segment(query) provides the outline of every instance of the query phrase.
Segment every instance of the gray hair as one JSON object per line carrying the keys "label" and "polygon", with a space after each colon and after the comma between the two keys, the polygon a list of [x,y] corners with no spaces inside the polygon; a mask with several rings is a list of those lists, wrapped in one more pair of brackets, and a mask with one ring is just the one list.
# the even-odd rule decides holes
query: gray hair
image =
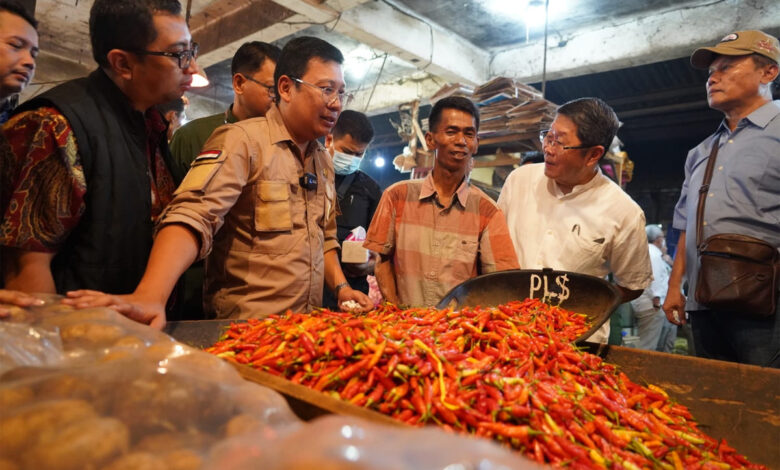
{"label": "gray hair", "polygon": [[659,225],[650,224],[646,226],[646,233],[649,244],[653,242],[658,238],[663,237],[663,232]]}

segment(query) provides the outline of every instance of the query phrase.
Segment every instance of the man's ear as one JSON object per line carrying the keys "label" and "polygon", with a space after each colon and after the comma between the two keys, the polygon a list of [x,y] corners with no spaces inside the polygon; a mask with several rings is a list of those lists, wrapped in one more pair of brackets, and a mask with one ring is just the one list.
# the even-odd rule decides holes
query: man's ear
{"label": "man's ear", "polygon": [[277,85],[277,95],[280,100],[289,103],[291,99],[292,90],[296,83],[286,75],[282,75],[279,79]]}
{"label": "man's ear", "polygon": [[333,143],[334,139],[333,140],[333,135],[329,133],[325,138],[325,145],[323,145],[327,148],[330,148]]}
{"label": "man's ear", "polygon": [[233,90],[235,94],[243,94],[243,86],[247,81],[245,77],[239,73],[235,73],[232,78],[232,84]]}
{"label": "man's ear", "polygon": [[590,166],[593,165],[593,166],[597,165],[599,161],[605,153],[605,148],[600,145],[596,145],[598,146],[591,147],[587,149],[586,157],[586,165]]}
{"label": "man's ear", "polygon": [[433,134],[430,132],[426,132],[425,137],[425,141],[427,146],[429,150],[434,150],[436,147],[436,143],[434,139]]}
{"label": "man's ear", "polygon": [[133,76],[133,66],[136,60],[135,55],[127,51],[116,49],[112,49],[107,54],[107,58],[110,68],[115,75],[127,81],[132,80]]}
{"label": "man's ear", "polygon": [[762,81],[761,79],[762,84],[768,84],[774,81],[778,76],[778,72],[780,69],[778,64],[770,64],[764,68],[762,76]]}

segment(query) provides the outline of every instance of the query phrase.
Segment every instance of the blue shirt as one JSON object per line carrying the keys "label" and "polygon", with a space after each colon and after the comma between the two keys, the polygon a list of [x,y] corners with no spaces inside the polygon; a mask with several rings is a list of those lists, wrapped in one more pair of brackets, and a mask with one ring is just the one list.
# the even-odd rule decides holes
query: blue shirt
{"label": "blue shirt", "polygon": [[689,292],[686,309],[690,311],[705,309],[695,302],[694,290],[699,266],[699,261],[696,246],[696,215],[699,191],[713,143],[717,142],[719,149],[704,209],[702,241],[715,234],[724,233],[736,233],[761,239],[775,246],[780,246],[780,116],[780,100],[767,103],[740,121],[732,133],[724,119],[717,131],[689,152],[685,166],[685,177],[680,198],[676,206],[673,222],[673,228],[686,231],[686,270],[689,283]]}

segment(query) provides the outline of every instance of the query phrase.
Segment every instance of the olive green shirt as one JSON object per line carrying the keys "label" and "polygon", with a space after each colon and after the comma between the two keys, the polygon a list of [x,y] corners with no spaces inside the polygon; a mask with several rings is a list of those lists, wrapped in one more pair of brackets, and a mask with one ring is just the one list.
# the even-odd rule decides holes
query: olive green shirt
{"label": "olive green shirt", "polygon": [[232,114],[232,104],[225,112],[193,120],[184,125],[175,132],[170,143],[170,149],[172,156],[173,165],[171,171],[176,181],[182,181],[189,169],[193,160],[197,157],[203,146],[215,129],[222,125],[237,122],[237,118]]}

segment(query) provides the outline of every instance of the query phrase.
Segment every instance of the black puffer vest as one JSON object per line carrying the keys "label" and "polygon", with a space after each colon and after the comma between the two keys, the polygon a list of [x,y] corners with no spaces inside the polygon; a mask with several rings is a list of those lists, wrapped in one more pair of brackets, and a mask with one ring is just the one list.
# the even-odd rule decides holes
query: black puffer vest
{"label": "black puffer vest", "polygon": [[[115,294],[131,293],[142,277],[152,245],[153,225],[151,218],[151,192],[146,151],[147,141],[144,115],[132,108],[128,99],[102,70],[96,70],[87,77],[67,82],[52,89],[17,108],[16,113],[49,105],[57,108],[67,119],[73,131],[86,180],[85,213],[52,262],[52,271],[58,294],[75,289],[94,289]],[[165,136],[160,139],[162,154],[170,169],[170,154]]]}

